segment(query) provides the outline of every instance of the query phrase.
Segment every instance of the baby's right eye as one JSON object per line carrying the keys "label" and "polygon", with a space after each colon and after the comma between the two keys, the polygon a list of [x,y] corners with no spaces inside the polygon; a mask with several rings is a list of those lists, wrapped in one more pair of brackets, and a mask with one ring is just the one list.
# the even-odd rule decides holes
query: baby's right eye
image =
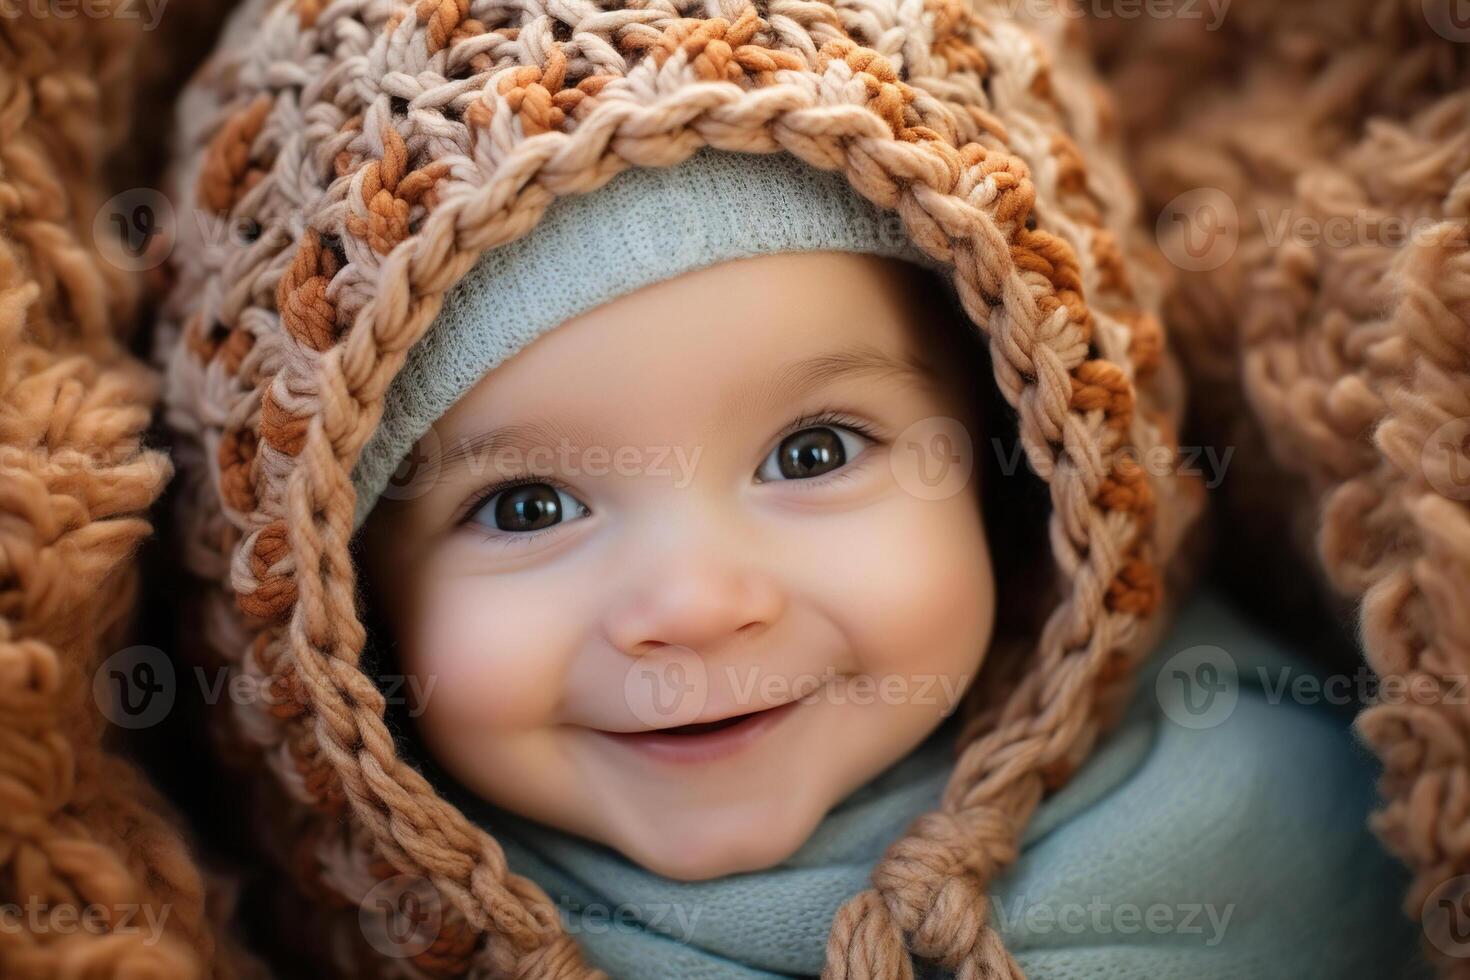
{"label": "baby's right eye", "polygon": [[586,516],[590,512],[586,505],[566,491],[545,482],[528,482],[507,487],[496,492],[482,503],[470,516],[469,521],[507,533],[524,533],[542,530],[575,518]]}

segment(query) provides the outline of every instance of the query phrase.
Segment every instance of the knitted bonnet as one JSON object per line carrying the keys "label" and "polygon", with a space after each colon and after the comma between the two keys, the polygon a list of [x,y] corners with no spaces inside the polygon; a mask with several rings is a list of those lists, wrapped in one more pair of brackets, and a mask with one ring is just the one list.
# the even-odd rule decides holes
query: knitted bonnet
{"label": "knitted bonnet", "polygon": [[[358,665],[365,638],[353,552],[356,469],[411,349],[432,330],[449,294],[488,252],[532,235],[555,199],[595,193],[628,168],[675,168],[702,149],[781,155],[840,176],[855,195],[898,217],[907,242],[943,270],[967,316],[988,341],[996,385],[1015,412],[1026,461],[1050,492],[1049,539],[1058,595],[1019,672],[967,719],[942,807],[916,821],[832,922],[827,975],[836,978],[912,978],[915,962],[933,963],[967,978],[1020,975],[988,920],[987,883],[1015,856],[1021,832],[1043,794],[1066,781],[1125,703],[1131,674],[1159,629],[1169,561],[1201,498],[1174,470],[1178,380],[1155,315],[1157,292],[1129,247],[1133,194],[1109,151],[1111,117],[1078,45],[1076,14],[954,0],[419,0],[252,0],[235,14],[216,53],[183,95],[174,200],[183,213],[164,328],[168,416],[183,477],[177,535],[186,566],[204,580],[200,655],[257,685],[261,697],[228,699],[213,709],[222,758],[242,765],[260,838],[287,886],[279,903],[346,976],[596,977],[544,891],[508,870],[501,848],[400,755],[385,719],[385,693]],[[426,943],[387,951],[371,926],[386,885],[421,885],[417,908],[433,922]]]}
{"label": "knitted bonnet", "polygon": [[437,472],[432,464],[419,467],[437,440],[432,424],[489,371],[543,333],[621,295],[698,268],[759,254],[824,250],[881,255],[933,266],[903,235],[898,221],[855,194],[839,174],[816,170],[785,154],[740,154],[703,149],[675,167],[625,170],[596,193],[559,198],[548,207],[535,232],[486,253],[449,293],[433,325],[411,349],[385,394],[383,413],[353,472],[357,524],[361,524],[385,489],[399,499],[415,495],[431,483]]}

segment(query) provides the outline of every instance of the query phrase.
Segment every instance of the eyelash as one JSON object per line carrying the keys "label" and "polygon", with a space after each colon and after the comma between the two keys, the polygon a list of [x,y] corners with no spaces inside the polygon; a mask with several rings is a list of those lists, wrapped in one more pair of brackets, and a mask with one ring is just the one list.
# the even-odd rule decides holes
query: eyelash
{"label": "eyelash", "polygon": [[455,524],[473,529],[491,544],[511,546],[528,543],[544,534],[558,530],[560,523],[539,530],[515,533],[508,533],[477,525],[473,520],[474,516],[499,494],[522,486],[543,484],[571,494],[570,488],[553,478],[528,475],[509,479],[493,485],[472,499]]}
{"label": "eyelash", "polygon": [[[473,527],[475,531],[488,544],[501,547],[515,547],[527,544],[544,535],[556,531],[561,525],[557,524],[540,530],[514,533],[508,533],[477,526]],[[473,522],[466,521],[467,526],[473,525]]]}
{"label": "eyelash", "polygon": [[[831,408],[798,417],[786,426],[762,456],[762,460],[788,437],[805,429],[827,426],[844,428],[856,433],[875,445],[886,445],[886,439],[871,422],[840,409]],[[796,489],[803,491],[817,489],[852,478],[870,454],[865,451],[854,460],[850,460],[838,469],[822,476],[799,480],[774,481],[793,484]]]}
{"label": "eyelash", "polygon": [[826,425],[837,426],[851,430],[876,443],[882,444],[885,440],[872,423],[858,416],[840,409],[830,408],[811,414],[801,416],[791,422],[776,438],[773,447],[789,436],[804,429]]}
{"label": "eyelash", "polygon": [[[528,475],[509,479],[493,485],[471,499],[454,523],[460,526],[473,527],[488,541],[495,544],[524,544],[560,528],[559,524],[535,531],[510,534],[476,526],[472,518],[499,494],[520,486],[543,484],[571,494],[571,488],[553,478]],[[853,414],[836,408],[829,408],[797,417],[780,432],[761,459],[789,436],[808,428],[832,426],[848,429],[877,445],[886,445],[886,440],[872,423]],[[859,462],[869,454],[865,453],[855,461],[851,461],[832,473],[804,480],[782,481],[799,484],[803,490],[823,486],[852,476]]]}

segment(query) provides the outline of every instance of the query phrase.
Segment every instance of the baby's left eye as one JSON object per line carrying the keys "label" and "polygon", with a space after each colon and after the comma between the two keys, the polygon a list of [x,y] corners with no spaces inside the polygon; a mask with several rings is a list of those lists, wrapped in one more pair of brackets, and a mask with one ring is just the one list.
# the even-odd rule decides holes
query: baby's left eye
{"label": "baby's left eye", "polygon": [[839,426],[824,425],[806,428],[786,436],[762,463],[756,474],[758,481],[797,480],[812,479],[839,469],[862,452],[868,440],[852,430]]}

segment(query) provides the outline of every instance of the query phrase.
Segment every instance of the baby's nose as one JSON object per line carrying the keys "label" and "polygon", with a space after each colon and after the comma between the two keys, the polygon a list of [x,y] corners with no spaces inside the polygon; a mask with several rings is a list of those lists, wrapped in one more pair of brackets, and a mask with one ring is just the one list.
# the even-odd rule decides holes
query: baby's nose
{"label": "baby's nose", "polygon": [[706,655],[734,637],[756,635],[778,620],[785,608],[785,594],[772,579],[760,572],[723,566],[709,562],[690,562],[652,572],[608,617],[607,632],[612,644],[629,656],[640,656],[667,646],[683,647]]}

